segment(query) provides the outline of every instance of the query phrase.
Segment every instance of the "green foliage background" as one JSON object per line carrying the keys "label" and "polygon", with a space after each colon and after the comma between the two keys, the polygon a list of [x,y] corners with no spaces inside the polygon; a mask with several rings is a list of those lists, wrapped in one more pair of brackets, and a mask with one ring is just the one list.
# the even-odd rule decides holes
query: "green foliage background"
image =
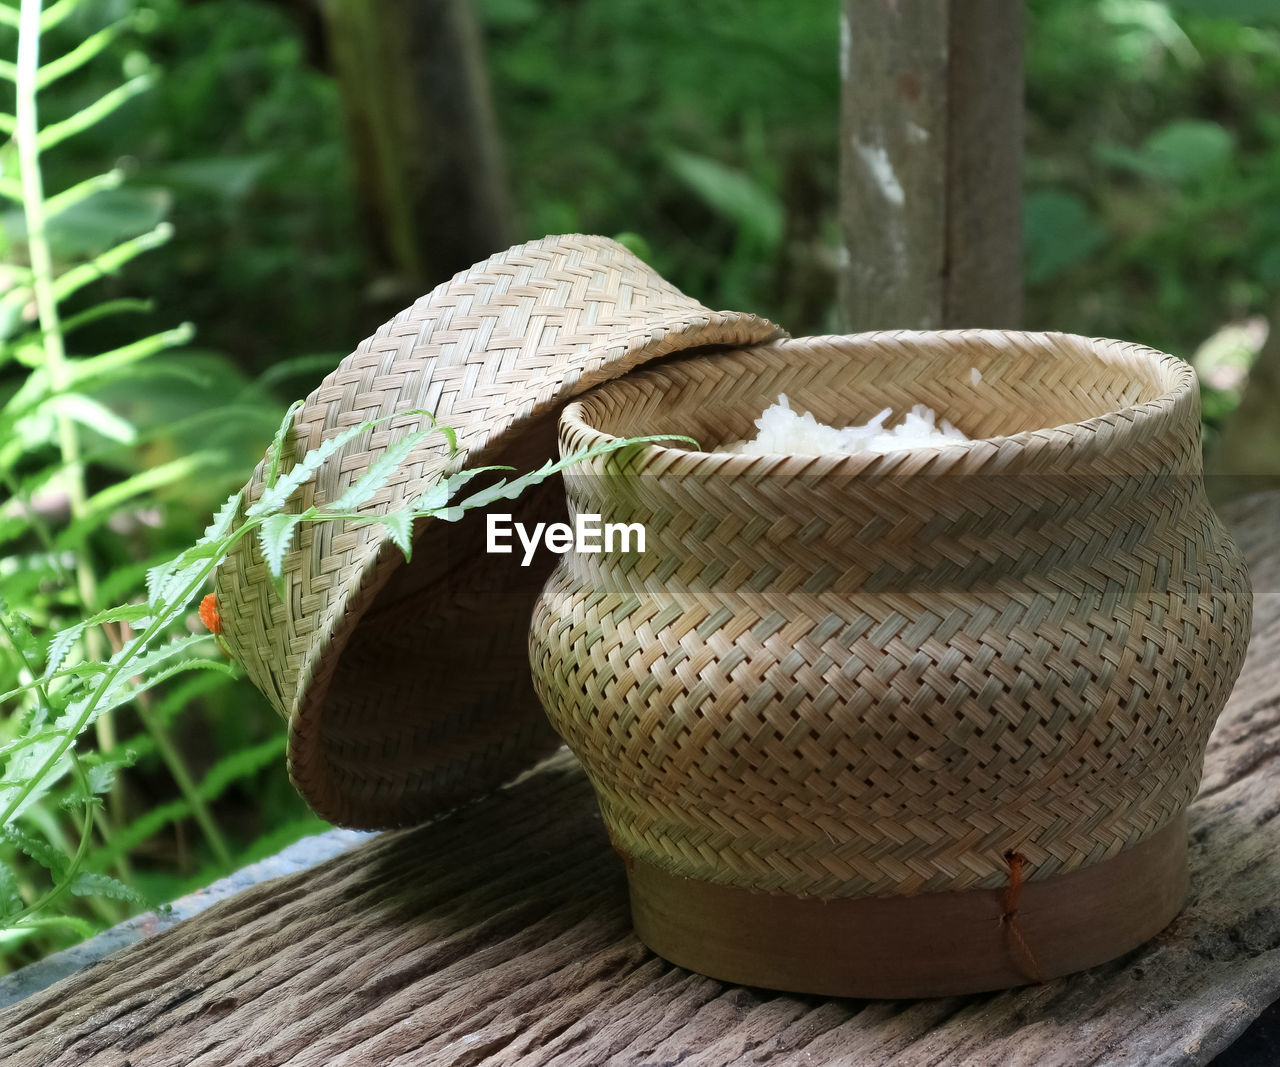
{"label": "green foliage background", "polygon": [[[838,107],[836,0],[781,2],[614,0],[607,4],[545,0],[478,0],[506,167],[517,208],[515,240],[572,231],[637,234],[649,259],[678,285],[714,306],[749,308],[777,317],[796,333],[839,328],[833,296]],[[1129,338],[1189,356],[1223,324],[1268,311],[1280,277],[1280,8],[1262,0],[1028,0],[1025,244],[1029,293],[1026,326]],[[258,0],[194,4],[154,0],[155,26],[144,45],[166,72],[162,83],[88,149],[111,154],[127,143],[138,170],[135,181],[164,190],[178,232],[170,255],[137,267],[138,284],[178,317],[200,324],[200,343],[258,371],[290,353],[344,351],[386,317],[376,298],[379,282],[363,265],[336,86],[310,62],[297,22]]]}
{"label": "green foliage background", "polygon": [[[76,113],[126,77],[154,69],[156,85],[48,156],[45,183],[55,191],[114,165],[127,179],[56,220],[49,239],[59,264],[82,262],[166,220],[175,228],[170,243],[99,281],[68,313],[111,299],[147,297],[148,309],[96,321],[74,335],[78,352],[100,352],[188,321],[197,339],[99,387],[93,396],[137,431],[129,443],[87,435],[91,491],[184,457],[201,457],[193,473],[122,502],[87,542],[105,607],[137,593],[144,564],[188,545],[261,455],[286,406],[382,320],[384,282],[364,262],[337,86],[296,18],[265,0],[87,0],[47,41],[53,56],[114,19],[130,20],[117,41],[77,75],[51,87],[42,100],[46,123]],[[562,231],[624,234],[669,279],[710,305],[756,310],[800,333],[834,330],[838,97],[836,0],[670,3],[665,0],[478,0],[506,167],[517,209],[516,240]],[[1029,0],[1025,233],[1029,326],[1120,337],[1230,365],[1247,363],[1257,340],[1221,328],[1275,311],[1280,284],[1280,4],[1260,0]],[[284,776],[281,726],[247,684],[200,676],[171,683],[154,705],[195,782],[235,761],[206,799],[238,866],[322,825],[306,813]],[[126,708],[118,730],[134,752],[107,809],[117,828],[145,826],[122,860],[104,865],[156,903],[209,881],[228,865],[194,823],[145,724]],[[26,565],[35,546],[29,529],[0,544],[0,590],[40,634],[73,622],[82,606]],[[0,944],[0,972],[67,943],[80,931],[61,928]],[[7,262],[25,262],[22,212],[8,205],[0,213],[0,246]],[[1238,399],[1238,377],[1205,391],[1210,431]],[[77,904],[82,919],[96,927],[124,915],[128,903]],[[14,396],[29,369],[0,365],[0,404]],[[0,693],[21,673],[17,655],[0,640]],[[25,478],[49,458],[34,441],[11,466]],[[43,818],[53,839],[71,816],[53,808]],[[0,28],[0,57],[13,56],[14,32]],[[0,706],[0,743],[19,714]],[[0,80],[0,110],[12,111],[11,90]]]}

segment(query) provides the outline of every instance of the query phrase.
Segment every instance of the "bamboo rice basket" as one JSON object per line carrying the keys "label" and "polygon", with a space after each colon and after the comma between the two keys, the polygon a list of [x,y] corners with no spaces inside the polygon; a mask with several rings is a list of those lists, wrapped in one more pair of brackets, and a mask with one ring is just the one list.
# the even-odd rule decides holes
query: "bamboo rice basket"
{"label": "bamboo rice basket", "polygon": [[[535,687],[553,725],[586,767],[613,843],[627,866],[636,931],[659,955],[714,977],[782,989],[859,997],[950,995],[1043,980],[1112,959],[1155,935],[1175,917],[1186,896],[1186,808],[1197,790],[1207,738],[1242,665],[1252,608],[1243,560],[1206,501],[1202,480],[1198,388],[1184,362],[1137,345],[1058,334],[967,331],[799,338],[675,359],[600,386],[565,407],[558,425],[562,453],[631,435],[688,433],[701,447],[647,445],[587,461],[565,473],[569,512],[645,526],[646,550],[565,554],[538,597],[529,643]],[[881,408],[929,404],[974,440],[960,446],[857,456],[739,456],[716,446],[752,435],[752,420],[780,394],[835,426],[864,421]]]}

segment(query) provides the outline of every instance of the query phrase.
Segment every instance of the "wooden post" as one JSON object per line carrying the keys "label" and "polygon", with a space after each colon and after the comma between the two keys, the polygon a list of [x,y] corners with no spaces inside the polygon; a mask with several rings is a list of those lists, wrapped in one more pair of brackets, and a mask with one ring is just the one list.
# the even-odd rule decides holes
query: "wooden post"
{"label": "wooden post", "polygon": [[1021,181],[1023,126],[1023,0],[843,0],[840,49],[842,82],[840,304],[847,325],[854,330],[894,328],[1017,327],[1022,304]]}
{"label": "wooden post", "polygon": [[357,191],[363,211],[365,236],[375,267],[389,273],[413,296],[510,243],[508,194],[501,170],[499,144],[483,59],[482,43],[470,0],[323,0],[322,9],[347,117]]}

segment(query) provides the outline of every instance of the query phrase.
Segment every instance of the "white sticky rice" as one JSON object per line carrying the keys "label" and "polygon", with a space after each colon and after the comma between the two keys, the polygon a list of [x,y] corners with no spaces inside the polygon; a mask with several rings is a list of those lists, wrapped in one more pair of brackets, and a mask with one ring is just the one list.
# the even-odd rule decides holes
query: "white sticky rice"
{"label": "white sticky rice", "polygon": [[800,414],[791,408],[784,393],[754,421],[759,433],[754,439],[727,443],[719,447],[720,451],[749,455],[804,455],[884,453],[911,448],[949,446],[969,441],[967,437],[946,420],[939,420],[936,412],[925,405],[915,405],[900,424],[886,429],[884,424],[893,414],[891,407],[884,409],[867,423],[839,428],[818,422],[810,412]]}

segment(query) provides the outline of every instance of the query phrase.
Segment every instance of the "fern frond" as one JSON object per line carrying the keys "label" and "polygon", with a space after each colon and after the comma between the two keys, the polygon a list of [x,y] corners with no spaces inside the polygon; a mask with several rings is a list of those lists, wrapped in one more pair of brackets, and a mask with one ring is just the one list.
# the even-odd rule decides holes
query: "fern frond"
{"label": "fern frond", "polygon": [[124,883],[105,874],[89,871],[79,871],[70,882],[69,891],[75,896],[104,896],[145,906],[151,903],[145,896]]}
{"label": "fern frond", "polygon": [[[124,444],[132,444],[136,437],[136,431],[132,424],[95,399],[80,393],[58,392],[47,397],[36,409],[36,413],[46,413],[63,417],[114,441]],[[73,467],[78,466],[78,457],[68,464]]]}
{"label": "fern frond", "polygon": [[118,169],[114,169],[79,182],[60,193],[50,197],[46,202],[47,217],[52,218],[99,192],[118,188],[124,179],[124,172]]}
{"label": "fern frond", "polygon": [[42,65],[38,73],[37,86],[42,89],[88,63],[118,38],[120,34],[126,27],[126,23],[122,20],[107,26],[93,34],[63,55]]}
{"label": "fern frond", "polygon": [[82,388],[89,382],[99,385],[120,370],[131,368],[133,364],[163,351],[189,343],[194,335],[193,324],[185,323],[178,327],[155,334],[125,346],[91,357],[74,360],[71,364],[68,384]]}
{"label": "fern frond", "polygon": [[210,802],[216,800],[229,786],[237,781],[247,779],[282,759],[286,749],[286,736],[282,733],[268,740],[233,753],[216,762],[201,781],[199,791],[201,798]]}
{"label": "fern frond", "polygon": [[146,299],[123,298],[104,302],[68,317],[62,323],[63,333],[70,333],[80,327],[111,315],[127,313],[148,313],[154,310],[154,302]]}
{"label": "fern frond", "polygon": [[275,827],[259,837],[241,853],[240,860],[246,866],[276,855],[289,846],[306,837],[332,829],[332,824],[316,816],[305,816]]}
{"label": "fern frond", "polygon": [[67,915],[57,915],[36,917],[28,914],[20,920],[18,925],[3,926],[4,919],[0,919],[0,942],[7,940],[18,940],[34,933],[41,928],[58,927],[66,927],[72,930],[82,939],[93,936],[100,929],[88,921],[77,916]]}
{"label": "fern frond", "polygon": [[43,11],[40,21],[40,28],[41,32],[47,32],[63,22],[68,17],[84,4],[87,0],[58,0]]}
{"label": "fern frond", "polygon": [[310,451],[288,471],[278,478],[247,511],[247,516],[252,518],[263,515],[270,515],[279,510],[299,487],[311,477],[327,459],[341,447],[367,430],[370,424],[363,423],[349,428],[326,440]]}
{"label": "fern frond", "polygon": [[0,840],[8,841],[13,847],[48,870],[56,877],[64,877],[68,869],[68,858],[58,849],[45,840],[15,825],[0,826]]}
{"label": "fern frond", "polygon": [[[212,767],[196,788],[195,793],[203,803],[214,803],[234,782],[246,780],[282,758],[287,740],[282,735],[225,757]],[[134,849],[169,824],[192,815],[192,805],[189,800],[176,800],[154,807],[117,831],[109,844],[94,850],[88,857],[87,866],[98,869],[109,866],[122,855]]]}
{"label": "fern frond", "polygon": [[330,353],[301,356],[278,361],[264,371],[256,380],[260,386],[271,387],[296,376],[313,375],[321,375],[333,370],[341,358],[341,353]]}
{"label": "fern frond", "polygon": [[89,261],[65,271],[54,283],[54,296],[60,302],[87,285],[104,277],[139,255],[163,244],[173,236],[173,226],[163,221],[151,231],[126,241]]}
{"label": "fern frond", "polygon": [[77,134],[97,124],[124,104],[152,86],[155,80],[154,75],[148,72],[131,79],[98,99],[67,119],[45,127],[38,135],[38,144],[41,152],[45,152]]}
{"label": "fern frond", "polygon": [[146,577],[149,604],[157,611],[170,610],[186,589],[194,585],[200,575],[212,569],[212,561],[219,556],[221,549],[217,543],[196,543],[172,559],[148,569]]}
{"label": "fern frond", "polygon": [[87,499],[80,517],[72,521],[58,536],[55,543],[59,548],[71,549],[80,545],[88,534],[102,525],[127,502],[138,497],[182,482],[221,458],[221,453],[206,451],[183,456],[160,465],[146,469],[130,477],[112,484]]}
{"label": "fern frond", "polygon": [[284,414],[267,450],[265,480],[266,490],[272,489],[275,485],[280,473],[285,448],[294,425],[294,419],[298,410],[303,406],[303,401],[299,400],[291,404]]}
{"label": "fern frond", "polygon": [[[224,681],[215,674],[200,672],[169,688],[151,707],[151,717],[162,723],[166,723],[194,702],[223,685]],[[133,746],[150,740],[145,735],[129,743]]]}
{"label": "fern frond", "polygon": [[111,866],[122,856],[126,855],[166,826],[190,815],[190,805],[184,800],[176,800],[155,806],[114,832],[109,843],[92,850],[86,860],[86,865],[92,869],[101,869]]}
{"label": "fern frond", "polygon": [[288,550],[301,515],[296,513],[277,513],[269,516],[264,520],[258,530],[260,551],[267,564],[271,577],[279,580],[282,573],[283,556]]}
{"label": "fern frond", "polygon": [[20,884],[13,866],[9,863],[0,860],[0,923],[4,922],[4,917],[20,910],[22,906],[22,900],[20,890]]}
{"label": "fern frond", "polygon": [[149,609],[142,605],[125,605],[99,612],[72,626],[59,631],[50,642],[45,654],[45,666],[42,675],[47,681],[60,668],[68,655],[86,629],[110,623],[126,622],[135,623],[145,617]]}
{"label": "fern frond", "polygon": [[429,428],[412,432],[399,439],[385,450],[350,487],[325,509],[336,512],[350,511],[365,504],[382,488],[408,457],[424,440],[440,431],[433,421]]}

